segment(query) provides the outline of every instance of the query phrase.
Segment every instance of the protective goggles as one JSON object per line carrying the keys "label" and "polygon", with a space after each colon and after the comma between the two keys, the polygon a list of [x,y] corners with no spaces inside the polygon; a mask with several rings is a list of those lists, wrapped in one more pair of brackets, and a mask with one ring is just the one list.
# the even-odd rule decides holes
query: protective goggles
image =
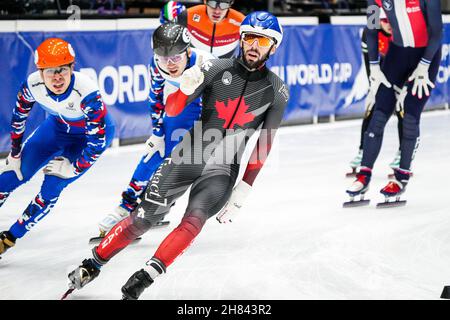
{"label": "protective goggles", "polygon": [[172,64],[176,64],[180,62],[181,62],[186,54],[186,52],[183,52],[183,53],[172,56],[160,56],[155,54],[155,59],[163,64],[168,64],[170,61]]}
{"label": "protective goggles", "polygon": [[52,68],[48,68],[42,69],[44,75],[47,76],[53,76],[57,74],[62,74],[60,75],[65,76],[69,74],[71,69],[70,65],[66,65],[64,66]]}
{"label": "protective goggles", "polygon": [[225,10],[230,8],[232,4],[232,2],[224,2],[212,0],[208,1],[206,1],[207,6],[208,6],[215,9],[218,8],[222,9],[220,10]]}
{"label": "protective goggles", "polygon": [[249,45],[252,45],[256,40],[258,45],[258,46],[262,48],[266,48],[271,47],[275,43],[273,39],[261,35],[249,33],[244,33],[242,37],[242,40]]}

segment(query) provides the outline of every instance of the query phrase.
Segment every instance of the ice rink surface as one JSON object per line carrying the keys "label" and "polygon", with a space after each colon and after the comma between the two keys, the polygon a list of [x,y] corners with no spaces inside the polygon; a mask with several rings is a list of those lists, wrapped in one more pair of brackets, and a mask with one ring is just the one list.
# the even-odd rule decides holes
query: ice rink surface
{"label": "ice rink surface", "polygon": [[[375,202],[384,200],[378,192],[387,182],[388,167],[398,146],[396,119],[391,119],[386,130],[383,148],[374,169],[374,175],[368,197],[373,201],[369,207],[342,209],[342,202],[347,200],[345,190],[353,180],[344,178],[350,161],[356,155],[361,121],[356,120],[325,124],[282,128],[266,167],[261,171],[241,216],[233,224],[221,225],[214,219],[209,220],[192,246],[142,295],[141,299],[438,299],[444,285],[450,285],[450,111],[436,111],[423,114],[421,129],[421,145],[413,165],[414,175],[404,196],[409,201],[403,208],[375,209]],[[142,146],[131,146],[108,150],[87,174],[65,190],[52,212],[0,259],[0,299],[59,299],[67,288],[67,273],[91,254],[88,239],[97,234],[97,223],[118,204],[119,197],[142,153]],[[134,271],[138,270],[153,254],[160,242],[180,221],[187,202],[187,193],[177,203],[168,217],[172,222],[170,227],[147,232],[140,243],[128,247],[106,265],[97,279],[82,290],[74,292],[70,299],[121,299],[120,288]],[[16,190],[0,210],[0,229],[8,229],[36,194],[43,178],[40,172],[27,184]]]}

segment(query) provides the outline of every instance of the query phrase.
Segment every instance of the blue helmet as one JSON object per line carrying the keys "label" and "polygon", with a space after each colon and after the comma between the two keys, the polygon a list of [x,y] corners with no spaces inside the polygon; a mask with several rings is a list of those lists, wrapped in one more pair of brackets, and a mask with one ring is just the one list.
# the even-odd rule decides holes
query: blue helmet
{"label": "blue helmet", "polygon": [[261,11],[257,11],[247,15],[240,25],[240,35],[247,32],[252,33],[260,34],[274,39],[276,43],[275,42],[275,46],[278,47],[282,41],[283,35],[282,27],[279,23],[277,18],[269,12]]}
{"label": "blue helmet", "polygon": [[161,8],[160,15],[160,23],[163,24],[169,22],[176,22],[177,20],[178,15],[182,12],[186,10],[186,7],[182,4],[175,1],[169,1]]}

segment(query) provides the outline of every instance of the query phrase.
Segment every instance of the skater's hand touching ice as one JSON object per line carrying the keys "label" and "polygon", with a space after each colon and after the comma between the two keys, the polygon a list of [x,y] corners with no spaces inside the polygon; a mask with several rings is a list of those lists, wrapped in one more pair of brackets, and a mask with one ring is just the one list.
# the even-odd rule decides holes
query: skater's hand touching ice
{"label": "skater's hand touching ice", "polygon": [[194,93],[195,90],[203,83],[204,79],[204,75],[203,73],[197,65],[194,66],[184,71],[180,78],[180,89],[182,93],[188,96]]}
{"label": "skater's hand touching ice", "polygon": [[436,88],[429,78],[429,64],[424,63],[420,62],[413,73],[408,79],[409,82],[414,81],[411,93],[415,97],[417,93],[418,98],[421,99],[423,98],[422,91],[428,97],[430,94],[430,90],[428,87],[432,88]]}
{"label": "skater's hand touching ice", "polygon": [[233,190],[229,200],[222,210],[218,214],[216,218],[219,223],[225,223],[234,221],[236,216],[240,211],[244,202],[248,195],[251,189],[250,185],[243,181],[240,181]]}
{"label": "skater's hand touching ice", "polygon": [[145,146],[147,155],[146,156],[143,163],[147,163],[153,156],[158,151],[162,159],[163,157],[164,159],[165,151],[165,144],[164,135],[160,137],[154,134],[149,137],[150,138],[146,141]]}
{"label": "skater's hand touching ice", "polygon": [[67,179],[75,177],[77,174],[74,167],[67,158],[63,157],[57,157],[53,160],[52,160],[45,166],[43,170],[45,175],[53,175],[63,179]]}
{"label": "skater's hand touching ice", "polygon": [[23,176],[21,172],[21,159],[20,155],[15,157],[14,157],[10,154],[9,154],[6,160],[6,164],[4,167],[0,168],[0,174],[4,172],[13,171],[14,171],[19,181],[23,181]]}

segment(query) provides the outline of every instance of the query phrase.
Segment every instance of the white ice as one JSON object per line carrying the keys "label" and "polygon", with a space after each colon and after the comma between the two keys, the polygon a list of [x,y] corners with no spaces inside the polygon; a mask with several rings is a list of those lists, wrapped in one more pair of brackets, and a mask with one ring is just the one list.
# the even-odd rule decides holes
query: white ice
{"label": "white ice", "polygon": [[[342,203],[347,200],[345,190],[352,181],[344,177],[350,160],[356,155],[361,120],[344,121],[335,123],[281,128],[278,141],[267,165],[260,174],[240,217],[233,224],[221,225],[211,218],[191,247],[142,295],[142,299],[438,299],[444,285],[450,284],[450,112],[436,111],[424,114],[421,127],[421,145],[413,165],[414,174],[404,198],[409,201],[404,208],[375,209],[375,202],[384,200],[378,191],[387,182],[388,166],[394,155],[398,144],[395,119],[391,120],[387,128],[382,151],[376,164],[369,197],[373,201],[369,207],[342,209]],[[64,191],[53,211],[0,259],[0,299],[59,299],[67,288],[67,274],[85,258],[91,256],[88,239],[97,234],[97,222],[118,204],[121,191],[126,185],[142,152],[142,145],[109,149],[87,174]],[[69,299],[121,299],[120,288],[134,271],[140,269],[153,254],[160,242],[180,221],[187,202],[187,194],[178,201],[168,218],[172,221],[168,228],[147,232],[140,243],[128,247],[109,262],[95,281],[73,294]],[[13,193],[0,211],[0,229],[7,229],[18,217],[37,192],[43,177],[41,173]]]}

